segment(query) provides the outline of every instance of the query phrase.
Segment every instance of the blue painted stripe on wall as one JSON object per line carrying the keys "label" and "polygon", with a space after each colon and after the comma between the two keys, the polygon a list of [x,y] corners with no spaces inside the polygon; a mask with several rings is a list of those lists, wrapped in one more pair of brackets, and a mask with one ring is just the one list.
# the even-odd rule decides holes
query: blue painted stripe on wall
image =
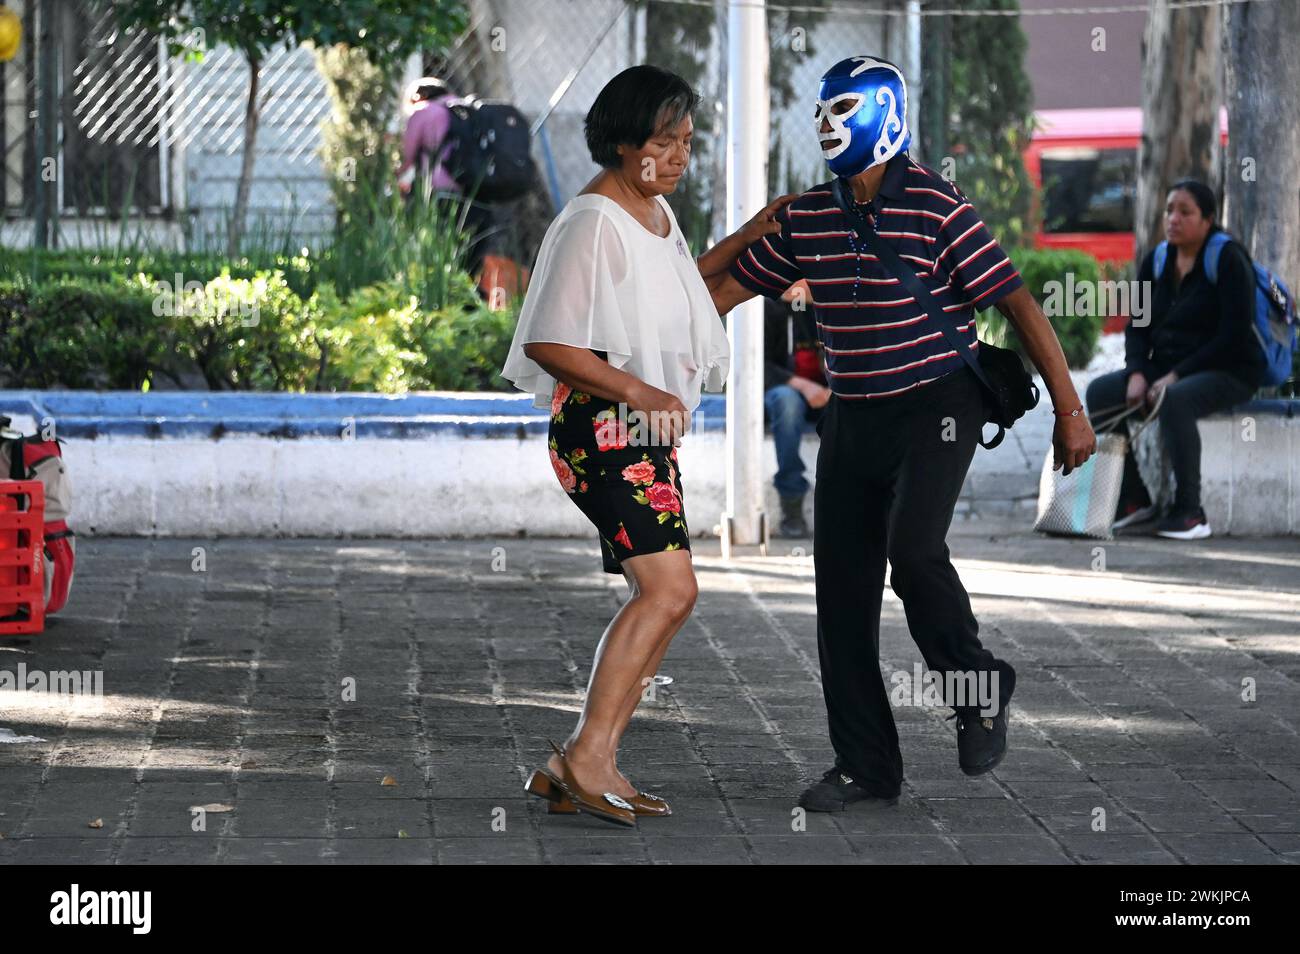
{"label": "blue painted stripe on wall", "polygon": [[[0,413],[54,419],[61,437],[89,439],[104,436],[171,438],[217,438],[227,435],[263,436],[284,438],[338,436],[347,421],[352,420],[356,437],[380,439],[418,438],[436,435],[503,438],[547,433],[549,410],[532,406],[532,397],[454,392],[397,396],[362,394],[310,394],[215,392],[182,392],[0,391]],[[725,397],[706,394],[695,414],[695,426],[706,433],[725,429]]]}
{"label": "blue painted stripe on wall", "polygon": [[[533,408],[531,395],[466,392],[429,392],[399,396],[355,393],[152,392],[114,391],[0,391],[0,413],[55,419],[61,436],[86,439],[102,436],[189,438],[235,435],[295,438],[337,436],[347,419],[353,420],[357,437],[380,439],[418,438],[438,435],[503,438],[547,433],[548,409]],[[705,433],[725,430],[725,395],[705,394],[696,412],[695,426]],[[1233,412],[1300,417],[1300,399],[1258,399],[1238,406]]]}

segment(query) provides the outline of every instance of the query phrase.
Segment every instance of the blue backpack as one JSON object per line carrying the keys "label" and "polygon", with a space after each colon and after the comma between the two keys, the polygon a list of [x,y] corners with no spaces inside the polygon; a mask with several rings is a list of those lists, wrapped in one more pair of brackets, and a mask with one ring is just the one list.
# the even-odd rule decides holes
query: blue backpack
{"label": "blue backpack", "polygon": [[[1280,278],[1258,263],[1253,263],[1256,280],[1256,288],[1253,330],[1266,358],[1266,370],[1262,386],[1269,387],[1282,384],[1292,375],[1292,354],[1300,343],[1297,333],[1297,314],[1295,300],[1289,289]],[[1223,248],[1231,238],[1227,232],[1218,229],[1207,238],[1203,265],[1210,284],[1216,284],[1220,256]],[[1167,258],[1167,241],[1161,241],[1155,249],[1154,268],[1156,279],[1161,277]]]}

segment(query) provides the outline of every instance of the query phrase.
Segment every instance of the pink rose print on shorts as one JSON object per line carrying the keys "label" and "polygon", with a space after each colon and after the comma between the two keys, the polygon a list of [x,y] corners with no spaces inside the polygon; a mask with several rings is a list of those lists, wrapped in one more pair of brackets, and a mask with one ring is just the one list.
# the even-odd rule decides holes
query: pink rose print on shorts
{"label": "pink rose print on shorts", "polygon": [[620,531],[613,539],[629,550],[632,550],[632,544],[625,528],[621,522],[620,525]]}
{"label": "pink rose print on shorts", "polygon": [[672,484],[664,482],[659,482],[651,485],[646,492],[646,496],[653,510],[679,514],[681,510],[681,503],[676,490]]}
{"label": "pink rose print on shorts", "polygon": [[561,422],[563,421],[561,412],[562,406],[572,391],[572,389],[566,383],[557,381],[553,394],[551,409],[551,417]]}
{"label": "pink rose print on shorts", "polygon": [[654,482],[655,476],[655,467],[650,461],[644,460],[624,467],[621,472],[624,479],[634,484],[650,484]]}
{"label": "pink rose print on shorts", "polygon": [[572,493],[576,487],[577,479],[568,463],[561,458],[555,450],[551,449],[550,454],[552,465],[557,477],[566,492]]}
{"label": "pink rose print on shorts", "polygon": [[599,452],[627,447],[628,435],[626,421],[619,421],[616,411],[608,410],[600,413],[592,420]]}

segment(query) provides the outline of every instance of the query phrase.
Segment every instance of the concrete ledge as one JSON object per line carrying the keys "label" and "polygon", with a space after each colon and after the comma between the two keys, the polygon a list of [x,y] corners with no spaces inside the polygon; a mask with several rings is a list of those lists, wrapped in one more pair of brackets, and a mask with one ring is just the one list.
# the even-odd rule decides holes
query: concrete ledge
{"label": "concrete ledge", "polygon": [[[83,534],[400,537],[506,535],[592,536],[594,531],[557,483],[546,452],[547,410],[534,408],[528,395],[430,392],[395,397],[369,394],[276,394],[181,392],[0,391],[0,410],[27,434],[52,421],[64,447],[74,491],[73,528]],[[1300,401],[1260,400],[1202,422],[1205,507],[1217,532],[1239,534],[1295,534],[1300,532]],[[1040,468],[1050,443],[1053,418],[1045,402],[1020,421],[996,451],[978,450],[957,509],[960,517],[1017,515],[1032,520]],[[725,506],[725,398],[706,394],[678,456],[693,536],[712,536]],[[814,481],[819,439],[810,428],[801,446],[809,480]],[[779,512],[777,494],[768,482],[764,507],[774,519]],[[775,450],[767,434],[762,452],[765,465],[775,471]],[[1254,418],[1254,441],[1246,440],[1245,417]]]}
{"label": "concrete ledge", "polygon": [[1213,529],[1240,535],[1300,535],[1300,414],[1295,411],[1300,402],[1292,401],[1284,413],[1277,413],[1276,402],[1254,401],[1235,408],[1231,414],[1213,416],[1199,422],[1202,444],[1202,501]]}

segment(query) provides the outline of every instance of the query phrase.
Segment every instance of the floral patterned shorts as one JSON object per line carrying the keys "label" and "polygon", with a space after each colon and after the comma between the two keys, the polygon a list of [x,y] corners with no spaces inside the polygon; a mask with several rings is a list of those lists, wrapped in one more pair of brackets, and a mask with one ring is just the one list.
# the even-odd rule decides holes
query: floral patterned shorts
{"label": "floral patterned shorts", "polygon": [[690,550],[688,526],[685,518],[676,447],[629,444],[626,422],[620,430],[617,402],[572,389],[558,381],[553,397],[548,439],[551,462],[560,484],[599,532],[604,571],[622,574],[621,560],[631,556],[677,549]]}

